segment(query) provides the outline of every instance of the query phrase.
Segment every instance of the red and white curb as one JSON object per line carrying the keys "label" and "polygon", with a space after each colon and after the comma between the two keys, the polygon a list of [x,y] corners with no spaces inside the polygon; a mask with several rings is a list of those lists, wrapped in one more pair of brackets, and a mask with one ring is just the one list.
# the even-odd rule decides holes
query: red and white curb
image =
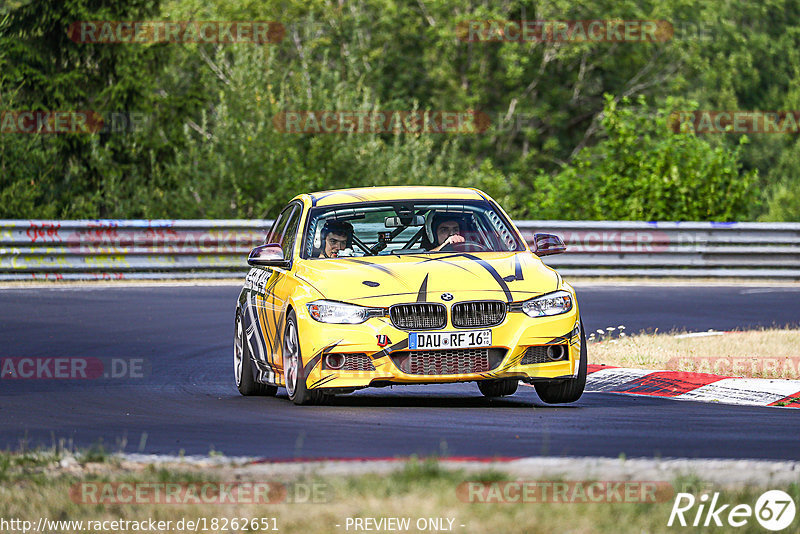
{"label": "red and white curb", "polygon": [[774,406],[800,408],[800,380],[774,379],[740,378],[712,374],[672,371],[660,371],[613,367],[598,365],[589,365],[585,391],[666,397],[674,399],[756,406]]}

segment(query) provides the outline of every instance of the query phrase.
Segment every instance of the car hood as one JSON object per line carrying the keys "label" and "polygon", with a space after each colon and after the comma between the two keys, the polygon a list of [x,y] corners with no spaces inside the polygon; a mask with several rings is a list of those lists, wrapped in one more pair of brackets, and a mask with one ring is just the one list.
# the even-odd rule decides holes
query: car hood
{"label": "car hood", "polygon": [[558,274],[543,264],[539,258],[528,252],[514,253],[473,253],[427,254],[306,260],[297,261],[296,275],[311,284],[327,299],[373,306],[387,306],[396,302],[439,301],[442,293],[452,293],[455,300],[497,299],[507,302],[525,300],[533,296],[557,290],[559,281]]}

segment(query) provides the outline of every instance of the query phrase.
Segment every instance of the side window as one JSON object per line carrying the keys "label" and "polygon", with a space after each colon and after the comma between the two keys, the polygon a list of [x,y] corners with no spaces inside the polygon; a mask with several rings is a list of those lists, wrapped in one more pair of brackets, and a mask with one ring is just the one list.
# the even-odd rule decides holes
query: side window
{"label": "side window", "polygon": [[285,230],[279,242],[284,253],[285,258],[291,258],[297,234],[298,227],[302,210],[300,207],[295,206],[294,210],[289,217]]}
{"label": "side window", "polygon": [[280,214],[274,223],[272,228],[266,237],[265,244],[272,243],[281,243],[284,231],[292,213],[296,206],[294,205],[289,205]]}

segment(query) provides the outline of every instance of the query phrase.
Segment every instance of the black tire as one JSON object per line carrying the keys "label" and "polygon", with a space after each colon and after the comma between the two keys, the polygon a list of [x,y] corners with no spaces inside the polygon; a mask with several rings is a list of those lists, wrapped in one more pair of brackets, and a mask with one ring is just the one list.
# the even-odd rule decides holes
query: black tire
{"label": "black tire", "polygon": [[539,397],[544,403],[553,404],[569,403],[577,401],[582,395],[585,388],[587,376],[587,346],[582,321],[580,325],[581,333],[581,340],[580,359],[578,376],[576,378],[565,380],[555,383],[535,383],[534,386]]}
{"label": "black tire", "polygon": [[486,380],[478,381],[478,386],[481,393],[485,396],[491,398],[513,395],[517,390],[519,382],[518,379],[497,379],[495,380]]}
{"label": "black tire", "polygon": [[299,340],[296,315],[293,310],[288,313],[283,339],[283,364],[285,384],[289,398],[297,405],[310,405],[323,403],[329,398],[321,389],[308,390],[306,382],[305,371],[302,365],[302,357]]}
{"label": "black tire", "polygon": [[245,338],[243,325],[241,315],[237,312],[235,323],[234,348],[234,376],[238,390],[242,396],[274,396],[277,392],[277,386],[260,383],[255,381],[252,368],[253,364],[251,360],[247,343]]}

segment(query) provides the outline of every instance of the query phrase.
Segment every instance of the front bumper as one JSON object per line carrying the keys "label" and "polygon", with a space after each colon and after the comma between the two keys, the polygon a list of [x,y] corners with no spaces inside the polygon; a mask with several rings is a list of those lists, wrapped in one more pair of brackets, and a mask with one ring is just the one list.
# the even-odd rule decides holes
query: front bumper
{"label": "front bumper", "polygon": [[[323,324],[312,319],[304,308],[297,310],[299,334],[307,387],[311,389],[320,388],[348,389],[399,384],[447,383],[509,378],[532,382],[540,380],[571,378],[577,375],[580,355],[580,329],[579,312],[576,303],[570,312],[552,317],[532,318],[521,312],[508,312],[502,324],[492,327],[492,347],[502,352],[502,357],[496,358],[489,370],[478,372],[448,372],[441,374],[415,374],[404,372],[392,357],[408,351],[408,331],[395,328],[388,318],[373,318],[360,325]],[[562,360],[525,364],[523,359],[528,348],[555,344],[564,345],[568,353]],[[374,370],[337,370],[325,369],[323,363],[327,354],[360,355],[360,360],[370,362]],[[449,324],[442,331],[464,331]],[[389,342],[384,348],[378,345],[379,341]]]}

